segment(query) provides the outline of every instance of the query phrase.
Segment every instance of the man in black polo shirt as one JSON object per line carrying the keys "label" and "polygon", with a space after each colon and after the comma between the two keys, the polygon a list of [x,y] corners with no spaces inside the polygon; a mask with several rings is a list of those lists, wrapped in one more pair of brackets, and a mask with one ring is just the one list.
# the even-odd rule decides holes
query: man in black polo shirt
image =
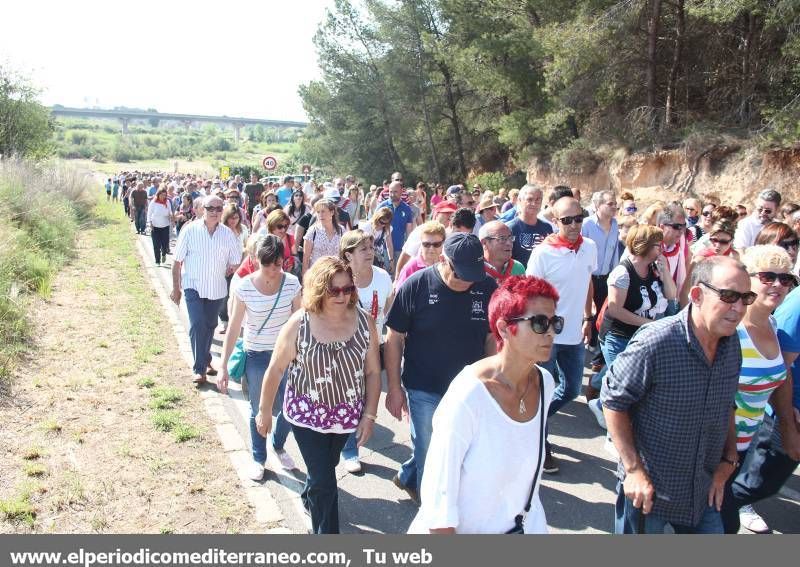
{"label": "man in black polo shirt", "polygon": [[[475,235],[455,232],[446,239],[439,263],[413,274],[398,291],[386,322],[388,332],[384,348],[388,385],[386,408],[399,420],[406,411],[410,417],[413,454],[392,481],[417,501],[428,447],[430,442],[433,414],[452,380],[467,365],[495,352],[496,346],[488,325],[488,303],[498,284],[485,276],[482,246]],[[401,358],[404,362],[401,380]]]}

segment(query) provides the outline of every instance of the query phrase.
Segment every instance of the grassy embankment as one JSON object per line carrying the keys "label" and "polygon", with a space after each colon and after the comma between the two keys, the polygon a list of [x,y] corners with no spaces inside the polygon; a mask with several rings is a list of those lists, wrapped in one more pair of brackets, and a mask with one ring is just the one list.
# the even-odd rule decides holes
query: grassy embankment
{"label": "grassy embankment", "polygon": [[80,225],[88,220],[92,204],[91,183],[86,177],[69,168],[51,164],[36,166],[22,161],[6,160],[0,162],[0,280],[0,395],[8,388],[11,368],[16,358],[27,346],[31,337],[31,329],[27,314],[32,298],[49,296],[52,277],[73,253],[76,235]]}

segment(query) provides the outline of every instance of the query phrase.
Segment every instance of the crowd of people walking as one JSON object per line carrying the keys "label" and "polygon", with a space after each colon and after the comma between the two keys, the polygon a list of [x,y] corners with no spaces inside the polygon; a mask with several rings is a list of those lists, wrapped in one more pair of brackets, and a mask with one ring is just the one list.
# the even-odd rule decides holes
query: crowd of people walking
{"label": "crowd of people walking", "polygon": [[[407,183],[399,171],[368,189],[349,175],[319,184],[286,176],[280,183],[195,176],[123,172],[105,184],[109,200],[119,197],[138,234],[151,233],[156,265],[165,266],[172,255],[172,301],[186,301],[196,385],[211,381],[225,395],[230,380],[246,379],[250,395],[251,479],[263,478],[269,446],[285,469],[296,467],[284,446],[291,431],[308,473],[301,497],[316,533],[339,533],[337,465],[342,458],[348,473],[363,472],[358,449],[369,441],[378,415],[382,371],[386,376],[385,409],[398,420],[408,416],[413,453],[392,479],[395,486],[420,506],[410,533],[545,533],[548,519],[539,497],[540,475],[560,472],[559,449],[549,443],[547,420],[581,395],[586,359],[593,374],[583,393],[618,458],[615,532],[736,533],[742,525],[756,533],[770,530],[751,505],[777,493],[800,463],[800,388],[791,377],[800,371],[799,207],[769,188],[760,192],[752,205],[700,201],[650,202],[641,216],[633,193],[600,189],[584,202],[578,189],[527,184],[518,189],[487,191],[478,186]],[[215,330],[224,334],[221,364],[215,369],[210,350]]]}

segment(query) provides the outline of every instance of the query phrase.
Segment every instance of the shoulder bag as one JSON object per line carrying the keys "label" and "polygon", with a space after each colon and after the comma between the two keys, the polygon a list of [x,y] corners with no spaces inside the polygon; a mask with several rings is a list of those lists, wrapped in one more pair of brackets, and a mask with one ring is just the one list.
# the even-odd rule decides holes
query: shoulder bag
{"label": "shoulder bag", "polygon": [[530,510],[537,483],[539,476],[542,463],[542,455],[544,451],[545,438],[544,434],[545,430],[544,426],[545,422],[545,411],[544,403],[545,399],[544,392],[544,377],[540,371],[540,404],[538,412],[540,420],[540,433],[538,457],[537,464],[534,477],[527,502],[521,514],[518,514],[514,519],[514,527],[504,533],[509,534],[520,535],[524,534],[524,523]]}
{"label": "shoulder bag", "polygon": [[[227,367],[229,376],[233,381],[239,383],[244,375],[246,367],[246,351],[245,353],[243,338],[238,338],[228,361]],[[280,286],[278,291],[272,308],[256,334],[259,335],[270,318],[278,303],[283,286],[286,278],[284,273],[281,279]]]}

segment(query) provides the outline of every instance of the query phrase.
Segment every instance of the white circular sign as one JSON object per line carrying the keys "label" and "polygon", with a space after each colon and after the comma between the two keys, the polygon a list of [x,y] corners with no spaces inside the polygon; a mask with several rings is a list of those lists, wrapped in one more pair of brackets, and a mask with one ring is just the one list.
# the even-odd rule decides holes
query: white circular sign
{"label": "white circular sign", "polygon": [[262,164],[265,170],[271,171],[277,169],[277,159],[272,156],[267,156],[262,160]]}

